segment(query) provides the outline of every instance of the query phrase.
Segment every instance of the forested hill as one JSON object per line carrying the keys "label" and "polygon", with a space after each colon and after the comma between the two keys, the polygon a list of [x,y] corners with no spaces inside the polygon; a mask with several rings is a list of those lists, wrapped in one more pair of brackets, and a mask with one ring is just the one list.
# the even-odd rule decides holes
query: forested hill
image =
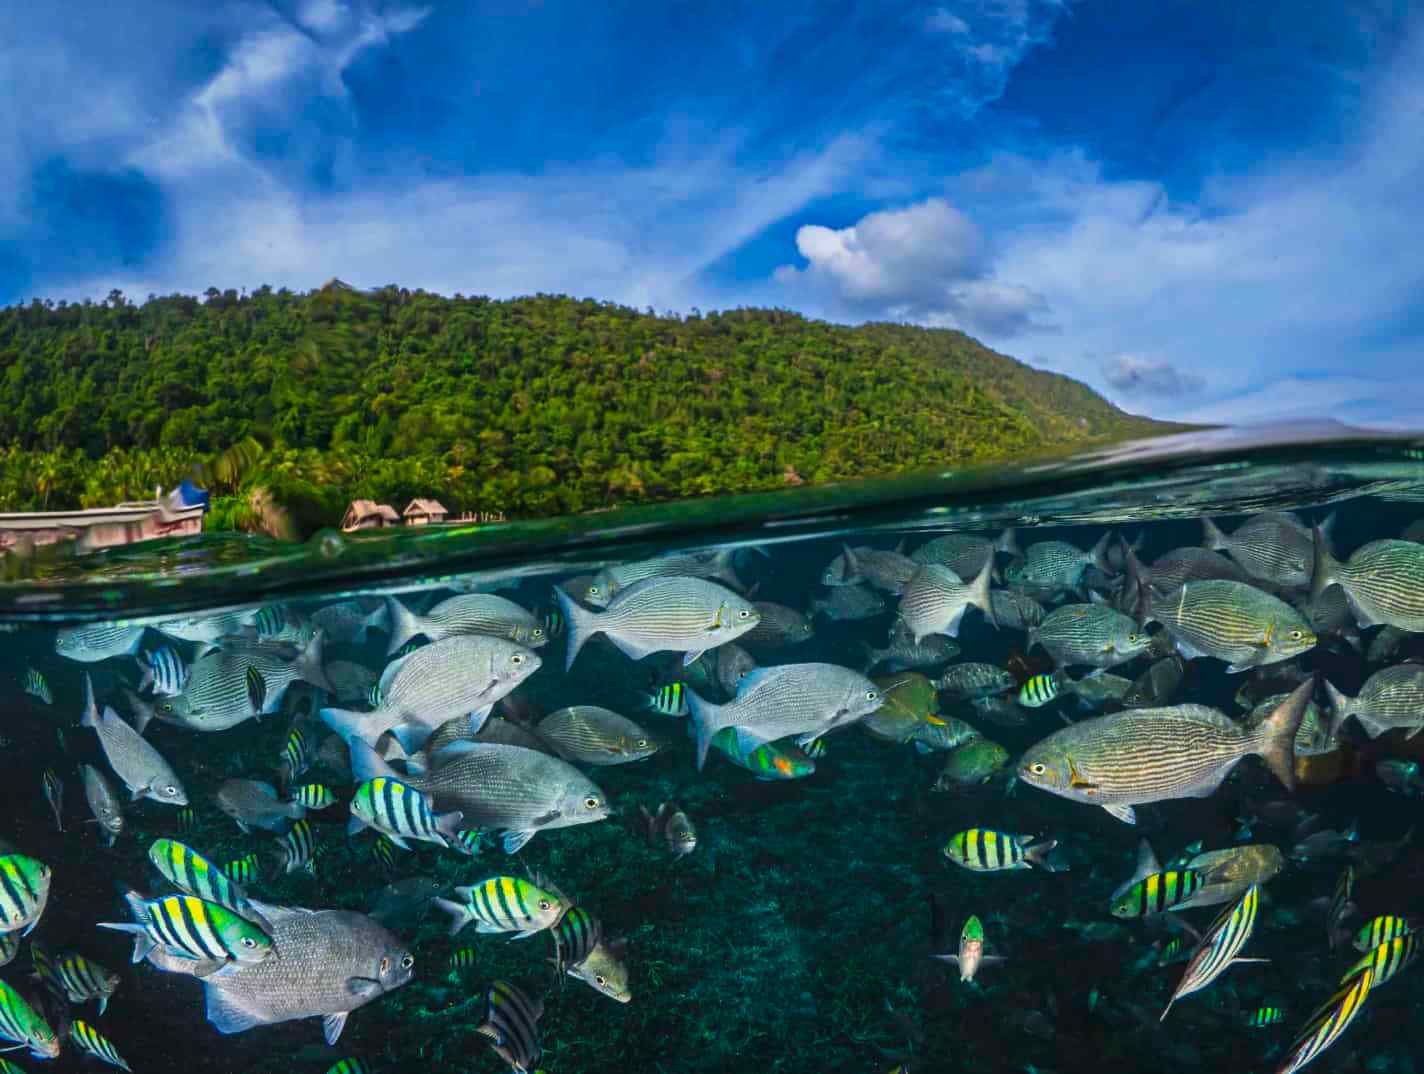
{"label": "forested hill", "polygon": [[219,492],[238,493],[258,484],[334,524],[347,500],[359,496],[400,504],[417,495],[435,495],[453,510],[500,510],[515,516],[575,511],[632,501],[761,489],[1016,455],[1053,446],[1163,428],[1118,410],[1084,385],[996,354],[960,332],[883,324],[841,327],[780,310],[742,310],[677,318],[594,301],[543,295],[513,300],[438,296],[394,287],[361,293],[335,281],[307,295],[270,290],[156,298],[135,306],[117,293],[98,304],[33,303],[0,311],[0,510],[109,504],[174,483],[199,458],[243,442],[253,447]]}

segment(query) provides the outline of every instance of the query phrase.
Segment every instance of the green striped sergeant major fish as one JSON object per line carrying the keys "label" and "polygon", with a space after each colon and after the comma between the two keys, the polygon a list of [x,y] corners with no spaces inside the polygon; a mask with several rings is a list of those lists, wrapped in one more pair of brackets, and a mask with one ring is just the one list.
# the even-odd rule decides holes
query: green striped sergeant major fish
{"label": "green striped sergeant major fish", "polygon": [[4,967],[14,960],[19,951],[22,941],[21,935],[17,932],[0,932],[0,967]]}
{"label": "green striped sergeant major fish", "polygon": [[49,685],[43,673],[31,667],[27,667],[20,682],[23,692],[37,699],[47,705],[53,704],[53,695]]}
{"label": "green striped sergeant major fish", "polygon": [[1174,640],[1178,650],[1186,659],[1210,657],[1228,662],[1228,674],[1285,661],[1315,647],[1319,637],[1300,613],[1280,599],[1244,583],[1223,580],[1190,581],[1163,597],[1149,597],[1143,621],[1159,623]]}
{"label": "green striped sergeant major fish", "polygon": [[1316,1010],[1307,1020],[1287,1050],[1284,1062],[1277,1069],[1276,1074],[1293,1074],[1324,1052],[1341,1035],[1363,1006],[1373,985],[1373,972],[1367,968],[1353,976]]}
{"label": "green striped sergeant major fish", "polygon": [[131,933],[134,939],[133,962],[139,962],[158,946],[181,958],[250,964],[265,960],[273,950],[270,937],[262,928],[221,905],[190,895],[168,895],[146,899],[133,890],[125,895],[135,922],[122,923],[100,922],[98,927]]}
{"label": "green striped sergeant major fish", "polygon": [[549,931],[553,944],[554,953],[551,960],[560,975],[589,956],[602,938],[602,927],[599,920],[581,906],[573,905],[568,908]]}
{"label": "green striped sergeant major fish", "polygon": [[1333,713],[1329,733],[1331,738],[1337,736],[1345,721],[1353,716],[1372,740],[1393,729],[1405,730],[1410,738],[1424,728],[1424,665],[1405,663],[1377,671],[1367,679],[1355,697],[1346,696],[1327,679],[1323,683]]}
{"label": "green striped sergeant major fish", "polygon": [[181,693],[189,677],[189,669],[182,658],[172,646],[165,645],[153,650],[143,651],[138,658],[141,676],[138,688],[140,692],[163,697],[175,696]]}
{"label": "green striped sergeant major fish", "polygon": [[16,991],[7,983],[0,981],[0,1038],[15,1042],[19,1047],[28,1048],[31,1055],[38,1059],[52,1059],[59,1055],[60,1045],[54,1030],[38,1012]]}
{"label": "green striped sergeant major fish", "polygon": [[77,1047],[105,1063],[125,1071],[132,1071],[130,1065],[119,1053],[111,1041],[86,1021],[77,1018],[70,1026],[70,1037]]}
{"label": "green striped sergeant major fish", "polygon": [[98,622],[58,630],[55,641],[55,650],[60,656],[87,663],[94,663],[119,656],[128,656],[136,653],[141,643],[144,631],[144,626],[125,622]]}
{"label": "green striped sergeant major fish", "polygon": [[354,834],[369,827],[382,833],[401,849],[408,849],[407,838],[447,846],[459,828],[463,814],[457,810],[437,815],[433,811],[428,797],[421,791],[395,779],[382,776],[362,782],[357,788],[350,805],[351,815],[347,833]]}
{"label": "green striped sergeant major fish", "polygon": [[149,852],[150,863],[167,879],[182,891],[206,901],[216,903],[249,920],[255,920],[254,912],[243,888],[222,869],[183,843],[167,838],[160,838],[151,845]]}
{"label": "green striped sergeant major fish", "polygon": [[1392,979],[1415,960],[1418,953],[1420,936],[1415,932],[1409,932],[1378,944],[1347,970],[1341,979],[1341,984],[1348,982],[1352,977],[1368,969],[1373,975],[1372,988],[1378,988]]}
{"label": "green striped sergeant major fish", "polygon": [[336,799],[332,791],[324,785],[318,784],[304,784],[296,789],[293,795],[293,800],[310,810],[321,810],[329,807],[335,803]]}
{"label": "green striped sergeant major fish", "polygon": [[681,681],[674,681],[658,687],[655,692],[647,695],[646,707],[663,715],[678,717],[687,716],[690,712],[686,699],[686,687]]}
{"label": "green striped sergeant major fish", "polygon": [[1140,880],[1112,900],[1110,911],[1114,917],[1129,918],[1160,914],[1167,911],[1189,908],[1192,898],[1202,887],[1204,882],[1200,874],[1193,869],[1155,873]]}
{"label": "green striped sergeant major fish", "polygon": [[658,744],[636,723],[618,713],[597,706],[577,705],[557,710],[543,718],[536,727],[538,734],[564,759],[573,763],[603,766],[627,763],[641,760],[657,752]]}
{"label": "green striped sergeant major fish", "polygon": [[945,857],[965,869],[978,872],[1022,870],[1035,866],[1050,872],[1057,871],[1047,861],[1047,855],[1057,844],[1056,840],[1037,842],[1038,837],[1031,834],[1018,835],[978,828],[970,828],[953,834],[944,848]]}
{"label": "green striped sergeant major fish", "polygon": [[281,604],[268,604],[259,608],[255,615],[253,625],[259,638],[266,641],[284,641],[302,645],[308,644],[320,628],[306,616],[292,608]]}
{"label": "green striped sergeant major fish", "polygon": [[1313,689],[1313,679],[1299,686],[1269,717],[1251,724],[1239,724],[1214,709],[1196,704],[1157,709],[1135,709],[1084,720],[1049,735],[1024,753],[1017,770],[1020,780],[1053,794],[1101,807],[1124,823],[1136,823],[1132,806],[1177,798],[1210,796],[1235,765],[1248,754],[1259,755],[1287,790],[1295,787],[1293,742]]}
{"label": "green striped sergeant major fish", "polygon": [[694,662],[703,652],[740,637],[757,626],[761,616],[753,604],[729,589],[704,579],[674,576],[648,578],[621,590],[602,612],[593,612],[577,604],[558,587],[554,591],[568,625],[566,669],[570,668],[589,637],[601,633],[629,658],[639,660],[657,652],[682,652],[684,667]]}
{"label": "green striped sergeant major fish", "polygon": [[1284,1018],[1284,1013],[1281,1008],[1272,1006],[1263,1006],[1251,1013],[1246,1020],[1246,1025],[1251,1028],[1263,1028],[1280,1023]]}
{"label": "green striped sergeant major fish", "polygon": [[741,728],[727,727],[718,732],[711,741],[711,747],[734,764],[751,772],[760,780],[767,781],[803,778],[815,772],[815,762],[806,751],[788,743],[765,742]]}
{"label": "green striped sergeant major fish", "polygon": [[541,657],[533,650],[507,639],[472,634],[447,637],[424,646],[387,664],[378,683],[382,705],[370,713],[334,708],[321,708],[319,715],[324,723],[349,743],[358,738],[372,745],[387,731],[394,734],[408,754],[418,751],[442,724],[468,715],[472,734],[480,730],[493,706],[542,666]]}
{"label": "green striped sergeant major fish", "polygon": [[309,821],[304,818],[295,822],[287,833],[275,841],[276,854],[281,863],[284,875],[301,870],[312,876],[316,876],[316,859],[319,853],[317,839]]}
{"label": "green striped sergeant major fish", "polygon": [[311,762],[307,738],[300,728],[293,728],[289,733],[283,748],[279,761],[282,767],[282,781],[286,786],[308,770]]}
{"label": "green striped sergeant major fish", "polygon": [[455,973],[460,973],[475,968],[478,963],[478,954],[476,949],[472,947],[462,947],[452,953],[448,961],[449,968]]}
{"label": "green striped sergeant major fish", "polygon": [[906,584],[897,612],[917,644],[932,635],[942,634],[957,638],[964,611],[971,606],[979,608],[991,626],[997,627],[990,595],[992,565],[988,564],[971,582],[966,583],[950,569],[936,564],[929,564],[919,568]]}
{"label": "green striped sergeant major fish", "polygon": [[1392,915],[1375,916],[1357,931],[1353,939],[1353,946],[1360,952],[1371,951],[1383,944],[1415,931],[1405,918]]}
{"label": "green striped sergeant major fish", "polygon": [[960,969],[960,982],[969,982],[973,981],[980,966],[1004,961],[1002,957],[984,954],[984,933],[982,924],[977,916],[971,915],[962,929],[957,954],[934,955],[933,958],[955,964]]}
{"label": "green striped sergeant major fish", "polygon": [[1165,1020],[1173,1004],[1180,998],[1204,989],[1233,964],[1263,962],[1267,959],[1241,957],[1240,952],[1253,932],[1259,910],[1259,885],[1252,884],[1235,904],[1222,911],[1205,933],[1202,940],[1193,954],[1159,1021]]}
{"label": "green striped sergeant major fish", "polygon": [[[1110,678],[1100,669],[1090,672],[1080,679],[1074,679],[1065,671],[1060,669],[1051,673],[1033,675],[1022,684],[1017,695],[1018,704],[1027,708],[1037,708],[1049,704],[1061,696],[1074,695],[1093,695],[1093,686],[1100,680]],[[1087,701],[1088,707],[1097,707],[1095,702]],[[1116,690],[1115,685],[1106,692],[1110,695]]]}
{"label": "green striped sergeant major fish", "polygon": [[325,1074],[374,1074],[371,1066],[359,1057],[344,1057],[328,1068]]}
{"label": "green striped sergeant major fish", "polygon": [[1164,967],[1174,963],[1187,956],[1181,936],[1174,936],[1163,946],[1157,956],[1156,963],[1158,967]]}
{"label": "green striped sergeant major fish", "polygon": [[253,851],[241,857],[230,861],[222,866],[222,873],[236,884],[244,885],[256,882],[260,878],[261,872],[259,855]]}
{"label": "green striped sergeant major fish", "polygon": [[702,770],[711,741],[723,728],[738,727],[763,741],[774,741],[795,735],[801,748],[830,731],[848,725],[882,706],[883,694],[870,679],[850,669],[824,663],[803,663],[761,668],[747,676],[734,699],[723,706],[710,703],[692,691],[687,692],[696,744],[698,769]]}
{"label": "green striped sergeant major fish", "polygon": [[432,642],[459,635],[482,635],[501,638],[535,650],[541,647],[549,640],[544,624],[532,613],[516,603],[498,595],[485,593],[468,593],[450,597],[436,604],[425,615],[416,615],[395,597],[386,597],[391,631],[386,654],[393,654],[414,637],[423,635]]}
{"label": "green striped sergeant major fish", "polygon": [[159,752],[107,705],[101,716],[96,707],[90,677],[86,674],[86,707],[80,725],[93,729],[109,765],[135,798],[146,797],[165,805],[184,806],[188,804],[185,789],[172,768]]}
{"label": "green striped sergeant major fish", "polygon": [[517,987],[506,980],[496,980],[491,984],[487,993],[485,1018],[475,1031],[488,1038],[494,1051],[506,1062],[515,1074],[534,1074],[533,1068],[541,1054],[538,1027],[538,1021],[543,1012],[543,1002],[539,999],[532,999]]}
{"label": "green striped sergeant major fish", "polygon": [[[1292,515],[1284,512],[1266,512],[1252,517],[1228,536],[1210,518],[1202,517],[1204,549],[1227,553],[1253,578],[1283,587],[1302,588],[1310,585],[1313,559],[1313,542],[1311,530]],[[1327,532],[1334,516],[1323,525]]]}
{"label": "green striped sergeant major fish", "polygon": [[379,834],[371,846],[371,856],[387,873],[394,872],[396,867],[395,844],[383,834]]}
{"label": "green striped sergeant major fish", "polygon": [[32,931],[44,912],[51,886],[52,872],[48,865],[32,857],[17,853],[0,855],[0,933],[18,932],[26,936]]}
{"label": "green striped sergeant major fish", "polygon": [[478,933],[514,933],[515,940],[525,938],[554,925],[564,911],[566,903],[561,896],[531,881],[506,875],[491,877],[474,885],[455,888],[459,902],[440,898],[433,899],[434,904],[451,916],[449,935],[454,936],[473,921]]}
{"label": "green striped sergeant major fish", "polygon": [[1109,668],[1133,659],[1147,650],[1151,638],[1129,617],[1106,605],[1090,603],[1066,604],[1047,614],[1039,625],[1026,631],[1029,650],[1037,645],[1049,654],[1058,666],[1086,665],[1099,668]]}
{"label": "green striped sergeant major fish", "polygon": [[809,743],[804,751],[806,757],[813,761],[823,760],[826,755],[827,750],[824,739],[817,739],[816,741]]}
{"label": "green striped sergeant major fish", "polygon": [[1331,554],[1327,538],[1316,529],[1311,596],[1318,596],[1331,584],[1341,585],[1359,626],[1385,625],[1415,633],[1424,632],[1424,544],[1402,540],[1380,540],[1369,543],[1356,550],[1345,563],[1339,562]]}
{"label": "green striped sergeant major fish", "polygon": [[67,951],[52,956],[42,943],[31,941],[31,954],[37,976],[55,995],[77,1005],[97,999],[99,1016],[105,1012],[109,999],[120,985],[120,976],[79,954]]}
{"label": "green striped sergeant major fish", "polygon": [[606,608],[622,593],[636,584],[654,578],[675,577],[716,580],[737,591],[745,589],[734,570],[735,549],[720,549],[711,552],[673,553],[644,560],[603,568],[591,579],[582,594],[573,593],[577,598],[596,608]]}
{"label": "green striped sergeant major fish", "polygon": [[449,842],[450,849],[469,857],[477,856],[482,846],[483,834],[481,830],[473,828],[462,828],[456,832],[453,838]]}

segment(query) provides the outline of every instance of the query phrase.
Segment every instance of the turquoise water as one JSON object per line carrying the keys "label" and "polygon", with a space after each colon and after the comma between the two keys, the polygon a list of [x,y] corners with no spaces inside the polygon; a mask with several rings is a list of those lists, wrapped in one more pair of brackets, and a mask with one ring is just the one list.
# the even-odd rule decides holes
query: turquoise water
{"label": "turquoise water", "polygon": [[[542,1008],[538,1068],[550,1071],[997,1071],[1278,1070],[1297,1032],[1361,953],[1347,939],[1331,950],[1324,906],[1352,867],[1356,928],[1375,916],[1420,914],[1424,857],[1409,839],[1421,800],[1382,779],[1380,764],[1420,758],[1424,748],[1397,729],[1372,739],[1352,720],[1331,740],[1325,682],[1353,697],[1371,674],[1424,653],[1417,635],[1359,626],[1341,601],[1310,603],[1306,584],[1254,578],[1252,588],[1300,605],[1319,641],[1303,655],[1237,674],[1212,655],[1187,659],[1169,703],[1209,704],[1234,717],[1313,671],[1325,720],[1317,740],[1296,739],[1294,794],[1250,756],[1208,797],[1177,797],[1138,806],[1136,825],[1012,778],[1018,757],[1067,724],[1123,711],[1121,700],[1080,700],[1069,690],[1040,708],[1013,704],[1022,683],[1055,667],[1024,629],[967,611],[950,654],[915,670],[884,662],[870,673],[898,708],[826,733],[812,761],[783,739],[781,778],[761,779],[714,748],[700,772],[687,718],[649,709],[648,697],[669,686],[718,702],[731,696],[717,674],[722,645],[688,667],[676,651],[635,659],[595,636],[565,670],[570,620],[553,587],[588,600],[589,575],[662,556],[720,552],[718,625],[754,601],[764,624],[785,615],[781,639],[733,638],[760,669],[815,662],[860,673],[896,622],[898,582],[867,586],[866,618],[793,617],[836,595],[821,582],[845,546],[911,553],[946,533],[1013,534],[1018,551],[1054,539],[1086,551],[1111,532],[1107,553],[1065,592],[1027,588],[1012,550],[996,553],[994,591],[1030,590],[1045,611],[1095,598],[1135,612],[1120,537],[1149,565],[1174,549],[1201,545],[1205,515],[1230,534],[1260,512],[1293,512],[1304,526],[1335,516],[1328,540],[1342,558],[1369,541],[1416,533],[1424,475],[1413,440],[1304,431],[1184,437],[1025,465],[480,528],[314,538],[303,546],[219,535],[72,558],[57,550],[9,563],[1,595],[10,683],[3,729],[7,843],[53,870],[47,906],[0,974],[66,1041],[58,1060],[11,1054],[27,1070],[94,1066],[68,1039],[70,1019],[89,1021],[137,1071],[324,1071],[345,1057],[377,1070],[509,1070],[480,1033],[490,982],[509,979]],[[516,646],[541,665],[497,703],[479,734],[568,757],[601,799],[587,823],[548,827],[508,855],[498,825],[483,825],[474,856],[426,841],[379,861],[372,832],[347,833],[357,778],[323,708],[362,714],[400,642],[391,627],[458,595],[485,592],[510,600],[530,616]],[[246,892],[263,906],[378,912],[390,937],[366,961],[414,959],[408,979],[364,987],[333,1047],[314,1016],[221,1033],[204,1009],[206,962],[130,964],[130,937],[95,924],[130,921],[124,891],[157,896],[177,890],[148,861],[153,842],[177,839],[219,865],[256,853],[260,870]],[[1109,912],[1112,892],[1131,876],[1143,836],[1163,862],[1246,844],[1279,847],[1286,864],[1261,884],[1261,907],[1243,955],[1271,961],[1234,966],[1158,1020],[1186,965],[1163,953],[1175,937],[1188,954],[1202,933],[1230,903],[1126,920]],[[448,917],[428,900],[496,876],[533,876],[596,918],[627,975],[627,1004],[551,967],[552,935],[447,934]],[[1409,966],[1377,989],[1312,1069],[1413,1071],[1424,980]],[[268,781],[282,803],[308,782],[330,789],[335,804],[308,812],[315,868],[282,872],[281,831],[241,830],[213,798],[227,779]],[[95,731],[81,725],[87,674],[97,701],[127,719],[157,709],[144,735],[179,778],[191,808],[129,795]],[[205,732],[182,724],[141,681],[142,654],[165,650],[191,670],[236,652],[232,726]],[[647,758],[595,765],[539,721],[572,705],[599,706],[634,722]],[[122,978],[105,1012],[49,994],[30,977],[34,939],[52,953],[76,951]],[[972,828],[1034,837],[1050,867],[971,872],[945,856],[952,835]],[[1013,683],[994,703],[975,706],[949,688],[906,702],[910,670],[937,681],[970,661],[990,665]],[[1004,751],[1005,764],[980,779],[947,778],[945,743],[957,720]],[[99,837],[79,772],[97,769],[123,799],[124,829],[111,848]],[[56,646],[57,632],[102,621],[127,629],[114,656]],[[981,920],[988,963],[968,983],[946,962],[971,914]],[[672,802],[696,828],[696,848],[682,856],[643,822]],[[1173,648],[1157,624],[1148,649],[1109,672],[1134,680]],[[311,768],[285,781],[281,761],[293,729],[302,733]],[[48,770],[63,784],[59,832],[41,786]],[[329,618],[315,649],[312,616],[353,601],[352,621]],[[371,738],[417,788],[390,736]],[[448,641],[413,632],[411,657]],[[1249,1026],[1259,1008],[1280,1008],[1279,1023]],[[300,664],[320,686],[272,668]],[[311,961],[278,942],[275,959]],[[460,752],[422,758],[436,772]],[[454,808],[445,792],[433,790],[436,813]],[[477,674],[433,662],[429,674]]]}

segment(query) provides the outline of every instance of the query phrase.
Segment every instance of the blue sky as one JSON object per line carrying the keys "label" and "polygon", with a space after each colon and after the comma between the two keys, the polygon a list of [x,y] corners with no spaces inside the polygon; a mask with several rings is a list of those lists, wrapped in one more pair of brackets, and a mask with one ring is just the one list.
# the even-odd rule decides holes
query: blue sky
{"label": "blue sky", "polygon": [[1424,425],[1424,27],[1401,3],[982,0],[975,2],[678,3],[380,3],[358,0],[191,4],[185,0],[78,1],[0,11],[0,302],[246,287],[312,287],[335,275],[363,287],[392,283],[450,293],[566,292],[668,310],[775,304],[842,321],[888,319],[962,328],[1007,354],[1079,377],[1130,409],[1166,417],[1235,421],[1317,415],[1370,424]]}

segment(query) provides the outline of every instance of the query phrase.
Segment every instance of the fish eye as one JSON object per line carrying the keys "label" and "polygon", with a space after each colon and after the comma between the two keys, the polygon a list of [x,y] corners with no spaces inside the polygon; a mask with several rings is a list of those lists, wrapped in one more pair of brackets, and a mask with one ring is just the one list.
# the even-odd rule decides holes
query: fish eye
{"label": "fish eye", "polygon": [[1298,629],[1290,631],[1289,637],[1293,640],[1301,640],[1304,635],[1302,631]]}
{"label": "fish eye", "polygon": [[647,744],[648,744],[646,739],[640,739],[635,742],[635,748],[646,748]]}
{"label": "fish eye", "polygon": [[750,613],[747,609],[741,609],[738,613],[738,617],[742,619],[747,619]]}
{"label": "fish eye", "polygon": [[547,911],[551,909],[552,905],[549,900],[543,899],[538,900],[538,908],[542,911]]}
{"label": "fish eye", "polygon": [[165,702],[160,705],[160,709],[166,713],[172,713],[174,709],[173,703]]}
{"label": "fish eye", "polygon": [[524,661],[524,655],[517,653],[511,657],[511,663],[516,666],[521,665]]}
{"label": "fish eye", "polygon": [[406,969],[410,969],[414,963],[413,955],[407,953],[401,960],[401,968]]}
{"label": "fish eye", "polygon": [[534,627],[531,632],[531,637],[535,638],[542,637],[544,633],[542,628]]}
{"label": "fish eye", "polygon": [[1138,641],[1139,636],[1135,633],[1130,633],[1127,637],[1127,641],[1130,643],[1134,643]]}
{"label": "fish eye", "polygon": [[1032,774],[1039,775],[1043,775],[1046,771],[1046,767],[1042,762],[1032,764],[1029,768],[1029,770]]}
{"label": "fish eye", "polygon": [[388,972],[390,965],[390,961],[389,957],[383,957],[379,965],[379,973],[383,975]]}
{"label": "fish eye", "polygon": [[587,590],[587,596],[597,596],[601,589],[595,585],[590,585]]}
{"label": "fish eye", "polygon": [[866,692],[865,696],[866,700],[872,702],[878,699],[878,692],[873,690]]}
{"label": "fish eye", "polygon": [[589,796],[584,799],[584,804],[587,809],[592,810],[598,808],[599,804],[599,799],[594,796]]}
{"label": "fish eye", "polygon": [[240,941],[241,945],[246,948],[251,949],[256,948],[256,943],[255,939],[249,936],[243,936]]}
{"label": "fish eye", "polygon": [[606,978],[602,975],[595,975],[595,982],[600,986],[605,986],[607,982],[606,983]]}

